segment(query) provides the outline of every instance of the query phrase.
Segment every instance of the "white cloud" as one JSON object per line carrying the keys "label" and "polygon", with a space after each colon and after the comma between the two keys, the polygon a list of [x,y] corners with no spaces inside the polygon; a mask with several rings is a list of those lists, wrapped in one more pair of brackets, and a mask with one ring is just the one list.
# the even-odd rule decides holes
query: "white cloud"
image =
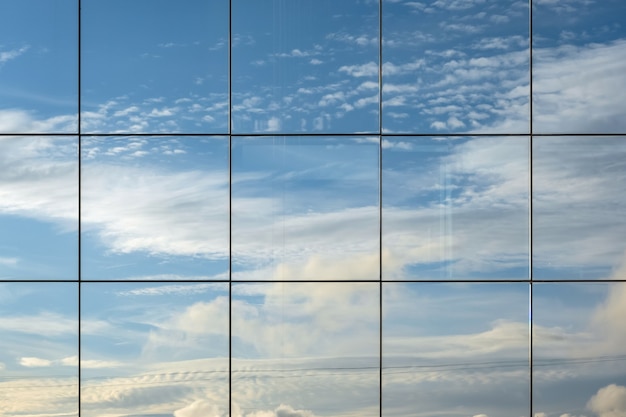
{"label": "white cloud", "polygon": [[626,387],[614,384],[610,384],[598,390],[598,392],[591,398],[587,404],[587,408],[594,412],[600,417],[626,417]]}
{"label": "white cloud", "polygon": [[535,132],[553,133],[558,132],[623,132],[626,128],[626,120],[624,107],[619,94],[615,94],[615,90],[626,83],[626,40],[617,40],[609,43],[580,46],[567,45],[556,48],[535,48],[533,93],[534,97],[534,124]]}
{"label": "white cloud", "polygon": [[347,74],[354,77],[373,77],[378,75],[379,69],[379,65],[374,62],[367,62],[369,63],[358,65],[354,65],[340,66],[339,71]]}
{"label": "white cloud", "polygon": [[26,52],[30,47],[29,46],[25,46],[18,49],[16,49],[8,51],[1,51],[0,54],[0,65],[5,63],[18,57]]}
{"label": "white cloud", "polygon": [[197,400],[185,407],[174,411],[174,417],[222,417],[222,414],[217,406],[205,400]]}
{"label": "white cloud", "polygon": [[26,367],[47,367],[52,366],[53,362],[49,360],[44,359],[35,357],[22,357],[19,361],[19,365]]}

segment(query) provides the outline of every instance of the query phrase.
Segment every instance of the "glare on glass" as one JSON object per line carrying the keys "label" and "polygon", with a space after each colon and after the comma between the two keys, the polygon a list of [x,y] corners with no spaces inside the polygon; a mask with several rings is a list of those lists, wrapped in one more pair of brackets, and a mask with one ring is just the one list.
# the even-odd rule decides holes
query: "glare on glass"
{"label": "glare on glass", "polygon": [[249,283],[233,285],[232,320],[232,398],[233,415],[269,415],[288,416],[357,415],[367,417],[379,416],[379,285],[375,283]]}
{"label": "glare on glass", "polygon": [[122,132],[167,133],[228,133],[228,0],[187,0],[183,2],[172,0],[82,0],[81,87],[81,127],[83,132],[118,133]]}
{"label": "glare on glass", "polygon": [[247,280],[267,279],[308,280],[322,280],[379,279],[378,173],[378,138],[356,137],[271,137],[250,138],[233,137],[232,164],[232,244],[233,278]]}
{"label": "glare on glass", "polygon": [[383,132],[409,133],[413,132],[432,133],[470,132],[479,133],[529,133],[529,101],[530,97],[529,78],[529,1],[509,0],[493,1],[384,1],[383,6],[383,66],[382,70],[383,90]]}
{"label": "glare on glass", "polygon": [[77,283],[0,283],[0,414],[4,416],[76,416],[78,409],[78,291]]}
{"label": "glare on glass", "polygon": [[623,23],[623,17],[626,13],[626,3],[620,0],[605,0],[601,1],[533,1],[533,133],[626,133],[626,109],[621,94],[626,86],[626,27]]}
{"label": "glare on glass", "polygon": [[0,279],[77,279],[78,233],[78,161],[76,137],[0,136]]}
{"label": "glare on glass", "polygon": [[366,133],[378,132],[379,87],[378,83],[379,63],[379,1],[341,0],[295,0],[284,2],[268,0],[233,0],[232,5],[232,127],[234,133],[259,133],[264,132],[287,133]]}
{"label": "glare on glass", "polygon": [[618,416],[626,412],[626,334],[624,306],[626,306],[626,282],[606,282],[602,283],[582,283],[534,284],[533,289],[533,412],[535,416],[558,417],[566,413],[570,415]]}
{"label": "glare on glass", "polygon": [[165,284],[137,283],[91,283],[82,285],[81,310],[81,415],[90,417],[115,414],[132,415],[174,415],[178,416],[201,415],[223,415],[228,409],[228,286],[224,284],[196,283]]}
{"label": "glare on glass", "polygon": [[529,237],[529,146],[527,137],[478,137],[430,138],[388,137],[383,139],[383,156],[382,259],[384,279],[479,279],[527,279],[529,259],[528,241]]}
{"label": "glare on glass", "polygon": [[0,133],[54,133],[77,132],[78,50],[77,27],[78,0],[28,0],[3,0],[0,5]]}
{"label": "glare on glass", "polygon": [[81,175],[82,279],[172,279],[228,279],[229,206],[228,139],[221,137],[144,137],[83,137]]}
{"label": "glare on glass", "polygon": [[480,416],[529,415],[530,398],[529,393],[530,370],[528,357],[530,331],[528,321],[529,291],[528,284],[510,283],[495,284],[385,283],[383,287],[383,328],[382,415],[388,417],[415,415],[415,410],[419,410],[419,415],[456,416]]}
{"label": "glare on glass", "polygon": [[626,161],[626,137],[589,137],[535,137],[533,144],[533,263],[535,278],[560,279],[626,279],[626,272],[617,267],[623,262],[626,246]]}

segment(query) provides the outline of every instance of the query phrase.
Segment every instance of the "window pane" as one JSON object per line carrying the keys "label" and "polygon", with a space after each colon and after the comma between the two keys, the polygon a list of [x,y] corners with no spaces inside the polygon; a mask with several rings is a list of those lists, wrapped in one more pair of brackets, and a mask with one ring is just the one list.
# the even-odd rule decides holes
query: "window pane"
{"label": "window pane", "polygon": [[127,415],[158,416],[222,415],[228,408],[228,287],[224,284],[168,284],[92,283],[82,285],[81,353],[81,416]]}
{"label": "window pane", "polygon": [[383,273],[384,279],[528,279],[529,146],[527,137],[409,138],[384,138],[383,147]]}
{"label": "window pane", "polygon": [[6,136],[0,138],[0,279],[77,279],[78,232],[78,165],[76,137],[20,137]]}
{"label": "window pane", "polygon": [[375,132],[379,131],[378,120],[379,93],[378,84],[378,15],[378,1],[341,0],[295,0],[278,2],[271,0],[232,0],[233,34],[232,43],[233,131],[237,133],[275,132],[283,133],[300,132],[353,133]]}
{"label": "window pane", "polygon": [[534,1],[533,18],[533,130],[538,133],[626,133],[626,108],[622,99],[626,83],[626,28],[623,24],[623,18],[626,14],[626,3],[621,0],[596,1]]}
{"label": "window pane", "polygon": [[0,283],[0,414],[4,416],[64,416],[73,417],[78,415],[78,291],[77,284],[63,283]]}
{"label": "window pane", "polygon": [[422,132],[529,133],[529,14],[528,1],[510,0],[492,1],[434,1],[426,2],[404,1],[385,1],[383,11],[383,125],[385,132]]}
{"label": "window pane", "polygon": [[621,416],[626,410],[626,332],[624,307],[626,303],[626,283],[533,284],[533,343],[533,399],[535,416],[548,417],[559,417],[566,413],[572,415]]}
{"label": "window pane", "polygon": [[232,204],[233,278],[241,280],[278,279],[296,280],[300,279],[319,280],[378,279],[379,258],[378,239],[378,138],[284,137],[233,138],[233,199]]}
{"label": "window pane", "polygon": [[33,132],[37,133],[70,132],[77,132],[77,93],[78,83],[77,68],[78,46],[77,31],[77,15],[78,5],[76,0],[3,0],[0,4],[0,132],[13,133]]}
{"label": "window pane", "polygon": [[82,255],[83,279],[228,279],[228,142],[226,138],[214,137],[124,137],[120,138],[88,137],[83,139],[82,154]]}
{"label": "window pane", "polygon": [[346,415],[372,417],[379,416],[379,283],[266,283],[262,284],[241,284],[233,286],[232,360],[232,383],[233,415],[240,415],[296,416]]}
{"label": "window pane", "polygon": [[533,235],[534,277],[548,279],[569,279],[626,278],[626,273],[614,269],[620,262],[626,249],[626,164],[626,137],[536,137],[533,144]]}
{"label": "window pane", "polygon": [[529,297],[528,284],[499,284],[385,283],[384,287],[383,306],[383,417],[416,415],[416,409],[421,415],[454,416],[529,416],[529,332],[528,315]]}
{"label": "window pane", "polygon": [[187,0],[183,2],[172,0],[82,0],[82,132],[120,133],[195,132],[227,133],[228,127],[228,0]]}

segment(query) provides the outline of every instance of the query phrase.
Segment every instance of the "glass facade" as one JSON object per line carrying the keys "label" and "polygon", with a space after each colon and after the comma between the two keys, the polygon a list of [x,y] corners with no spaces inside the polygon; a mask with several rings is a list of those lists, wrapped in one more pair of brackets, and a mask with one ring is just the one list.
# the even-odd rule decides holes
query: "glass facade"
{"label": "glass facade", "polygon": [[626,57],[625,3],[620,0],[425,0],[3,0],[0,5],[0,416],[187,417],[427,417],[626,417]]}

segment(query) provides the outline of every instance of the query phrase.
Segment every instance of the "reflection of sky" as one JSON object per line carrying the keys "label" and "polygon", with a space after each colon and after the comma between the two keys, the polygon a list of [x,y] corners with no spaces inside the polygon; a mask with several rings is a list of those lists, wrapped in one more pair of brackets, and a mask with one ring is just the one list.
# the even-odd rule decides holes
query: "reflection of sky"
{"label": "reflection of sky", "polygon": [[81,219],[83,224],[82,257],[83,279],[98,279],[150,277],[172,279],[227,278],[228,234],[228,140],[217,137],[158,137],[112,138],[83,138],[82,191]]}
{"label": "reflection of sky", "polygon": [[320,138],[300,137],[268,137],[264,138],[234,138],[232,159],[233,181],[232,189],[233,231],[233,266],[236,278],[251,279],[376,279],[378,259],[378,139],[355,137]]}
{"label": "reflection of sky", "polygon": [[[316,1],[233,0],[231,32],[228,1],[82,0],[81,132],[118,136],[82,136],[82,277],[86,279],[203,280],[228,279],[229,211],[232,207],[233,279],[378,280],[380,261],[384,280],[529,279],[529,222],[532,217],[532,276],[537,279],[624,279],[626,170],[623,137],[566,137],[570,133],[625,132],[626,110],[621,93],[626,85],[626,35],[621,20],[626,7],[621,0],[533,0],[533,139],[502,134],[530,134],[529,2],[469,0],[383,0],[382,36],[379,40],[377,0]],[[62,136],[10,136],[20,133],[77,133],[77,0],[0,1],[0,164],[0,279],[77,279],[78,138]],[[294,417],[378,415],[378,283],[295,285],[242,283],[233,287],[233,417]],[[206,283],[82,284],[84,415],[205,417],[225,415],[228,406],[227,357],[229,306],[227,287]],[[383,283],[384,415],[498,416],[527,414],[528,284],[413,284]],[[621,417],[626,411],[624,285],[617,283],[533,284],[535,416]],[[0,285],[0,415],[76,415],[76,285],[5,283]],[[224,136],[119,136],[123,132],[211,134]],[[279,136],[283,133],[319,133],[331,136]],[[232,167],[232,203],[229,207],[229,161]],[[462,133],[454,138],[410,135]],[[382,67],[382,116],[378,79]],[[228,129],[237,134],[229,150]]]}

